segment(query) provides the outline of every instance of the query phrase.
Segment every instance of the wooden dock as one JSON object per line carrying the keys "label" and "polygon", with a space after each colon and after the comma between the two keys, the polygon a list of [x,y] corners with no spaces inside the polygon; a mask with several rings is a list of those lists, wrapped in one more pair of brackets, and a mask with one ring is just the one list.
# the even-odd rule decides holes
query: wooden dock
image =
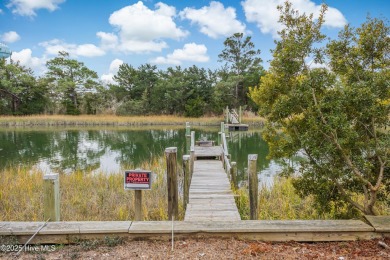
{"label": "wooden dock", "polygon": [[234,198],[229,180],[222,166],[222,162],[218,160],[198,160],[194,162],[194,171],[189,192],[189,202],[186,211],[184,221],[237,221],[241,220]]}
{"label": "wooden dock", "polygon": [[239,131],[248,131],[249,127],[249,125],[245,124],[225,124],[225,127],[230,131],[228,132]]}
{"label": "wooden dock", "polygon": [[249,125],[245,124],[242,124],[241,120],[241,116],[242,112],[241,111],[241,106],[239,115],[235,109],[232,109],[226,108],[226,115],[227,121],[225,125],[225,126],[230,132],[233,131],[248,131]]}
{"label": "wooden dock", "polygon": [[194,170],[189,191],[189,203],[187,204],[184,221],[241,221],[231,188],[230,182],[224,170],[222,160],[223,154],[223,150],[221,146],[195,146],[195,153]]}
{"label": "wooden dock", "polygon": [[[213,159],[220,160],[221,160],[222,154],[223,154],[223,150],[221,146],[208,146],[210,147],[204,146],[195,146],[195,160]],[[221,166],[222,168],[222,163]]]}

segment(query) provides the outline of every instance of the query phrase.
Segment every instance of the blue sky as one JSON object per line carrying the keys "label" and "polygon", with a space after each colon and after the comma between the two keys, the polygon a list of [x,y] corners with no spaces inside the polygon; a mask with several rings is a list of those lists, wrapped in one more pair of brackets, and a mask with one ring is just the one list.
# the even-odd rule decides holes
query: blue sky
{"label": "blue sky", "polygon": [[[240,1],[172,0],[163,1],[103,0],[2,0],[0,6],[0,41],[8,45],[13,52],[12,56],[13,60],[19,60],[21,64],[32,68],[38,76],[44,74],[45,62],[54,57],[61,49],[69,52],[73,58],[83,62],[90,68],[96,71],[101,79],[108,82],[116,72],[120,64],[127,63],[136,67],[145,63],[152,63],[163,69],[172,66],[188,67],[194,64],[201,67],[215,69],[221,66],[217,57],[223,48],[223,41],[237,31],[251,36],[256,48],[260,49],[264,67],[268,68],[268,62],[271,58],[270,49],[274,48],[274,41],[277,37],[276,31],[281,28],[276,19],[279,15],[275,7],[284,0],[244,0]],[[301,12],[312,13],[318,12],[320,3],[325,2],[329,7],[324,32],[331,37],[335,37],[340,29],[347,23],[357,27],[366,20],[367,15],[388,19],[390,12],[390,1],[386,0],[291,0],[293,6]]]}

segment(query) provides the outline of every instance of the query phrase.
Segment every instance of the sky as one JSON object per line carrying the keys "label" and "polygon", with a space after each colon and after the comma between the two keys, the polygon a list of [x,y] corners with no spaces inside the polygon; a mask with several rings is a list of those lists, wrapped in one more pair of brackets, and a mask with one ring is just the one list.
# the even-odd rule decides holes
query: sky
{"label": "sky", "polygon": [[[260,49],[264,67],[269,68],[269,61],[272,57],[270,50],[274,48],[274,40],[278,39],[277,31],[282,28],[278,21],[279,14],[276,7],[284,2],[283,0],[244,0],[240,1],[172,0],[159,1],[149,0],[141,1],[120,0],[0,0],[0,41],[8,46],[12,51],[12,59],[33,70],[37,77],[45,74],[45,63],[56,56],[59,51],[67,51],[71,57],[83,63],[89,68],[97,72],[103,82],[110,83],[121,64],[126,63],[136,67],[146,63],[154,64],[160,69],[175,66],[188,67],[194,65],[215,70],[223,65],[218,59],[218,55],[224,48],[223,42],[228,37],[239,31],[251,37],[256,49]],[[348,23],[357,28],[366,20],[367,16],[389,19],[390,9],[390,0],[289,0],[298,12],[318,14],[321,3],[326,3],[329,7],[323,32],[331,38],[335,38],[340,30]]]}

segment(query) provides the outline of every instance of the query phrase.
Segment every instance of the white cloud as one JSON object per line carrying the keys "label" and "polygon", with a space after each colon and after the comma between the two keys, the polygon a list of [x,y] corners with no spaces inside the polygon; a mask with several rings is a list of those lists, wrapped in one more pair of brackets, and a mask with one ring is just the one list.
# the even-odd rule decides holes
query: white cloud
{"label": "white cloud", "polygon": [[[262,33],[268,33],[272,34],[274,38],[278,38],[277,32],[283,28],[281,24],[278,22],[280,14],[276,7],[279,5],[283,5],[285,0],[246,0],[241,3],[243,7],[246,17],[247,21],[256,23]],[[344,26],[347,22],[345,18],[341,12],[337,9],[332,7],[328,7],[328,10],[325,16],[325,26],[340,28]],[[299,11],[299,13],[304,13],[308,14],[313,13],[314,17],[318,17],[320,10],[321,6],[316,4],[310,0],[290,0],[294,9]]]}
{"label": "white cloud", "polygon": [[158,52],[167,47],[167,43],[162,40],[163,38],[178,40],[188,35],[188,32],[176,26],[175,22],[173,20],[176,14],[176,9],[163,3],[157,3],[155,6],[155,10],[152,10],[147,7],[140,1],[138,3],[125,7],[112,13],[108,22],[118,30],[118,36],[112,33],[98,32],[97,35],[101,40],[101,44],[102,48],[108,48],[128,53],[138,53],[156,51]]}
{"label": "white cloud", "polygon": [[7,32],[2,35],[1,36],[1,40],[7,43],[12,43],[17,41],[21,39],[21,37],[14,31],[10,31],[8,32]]}
{"label": "white cloud", "polygon": [[202,44],[200,45],[193,43],[189,43],[184,45],[183,49],[177,49],[172,52],[174,53],[169,54],[165,57],[160,56],[152,60],[151,62],[157,64],[163,64],[180,65],[183,61],[200,62],[208,62],[209,60],[209,56],[207,56],[207,50],[206,46]]}
{"label": "white cloud", "polygon": [[114,59],[111,63],[109,68],[109,72],[108,74],[104,74],[101,76],[101,80],[106,84],[113,84],[117,83],[113,80],[114,75],[118,72],[120,65],[122,65],[124,62],[122,60],[118,59]]}
{"label": "white cloud", "polygon": [[40,43],[40,45],[46,49],[46,54],[51,55],[58,55],[59,50],[60,51],[64,51],[69,53],[70,55],[75,56],[94,57],[101,56],[105,55],[105,51],[98,47],[92,44],[81,44],[83,45],[70,44],[57,39],[55,39],[50,41]]}
{"label": "white cloud", "polygon": [[44,72],[45,68],[46,58],[42,57],[44,58],[33,57],[31,49],[24,49],[19,52],[13,52],[12,55],[12,60],[15,61],[19,61],[21,65],[25,66],[32,69],[34,71],[38,74],[40,74]]}
{"label": "white cloud", "polygon": [[1,8],[0,10],[0,14],[3,14],[4,12]]}
{"label": "white cloud", "polygon": [[17,14],[24,16],[35,16],[36,14],[35,10],[42,9],[46,9],[50,11],[52,11],[56,10],[61,3],[65,2],[65,0],[10,0],[9,5],[8,3],[7,7],[12,9],[12,13]]}
{"label": "white cloud", "polygon": [[112,33],[98,32],[96,35],[100,38],[101,42],[101,48],[105,50],[110,49],[115,49],[118,45],[118,36]]}
{"label": "white cloud", "polygon": [[92,44],[83,44],[76,47],[75,53],[77,56],[92,57],[102,56],[106,54],[105,53],[103,50],[96,46]]}
{"label": "white cloud", "polygon": [[109,68],[109,72],[112,73],[116,74],[119,70],[119,67],[124,63],[123,60],[118,59],[114,59],[111,63]]}
{"label": "white cloud", "polygon": [[225,8],[221,2],[212,1],[209,6],[205,6],[199,9],[190,8],[186,8],[182,11],[180,13],[181,18],[190,20],[192,24],[193,23],[198,24],[202,33],[212,38],[217,38],[221,36],[230,36],[235,33],[240,32],[245,32],[246,25],[236,19],[236,11],[234,8],[230,7]]}

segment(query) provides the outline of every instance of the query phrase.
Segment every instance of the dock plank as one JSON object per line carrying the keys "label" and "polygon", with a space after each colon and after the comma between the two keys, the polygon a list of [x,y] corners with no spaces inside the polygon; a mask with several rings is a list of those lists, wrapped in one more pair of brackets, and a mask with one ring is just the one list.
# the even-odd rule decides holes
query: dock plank
{"label": "dock plank", "polygon": [[200,158],[204,157],[208,158],[213,157],[217,158],[221,157],[221,156],[223,152],[222,147],[218,146],[206,147],[199,146],[195,146],[195,158]]}
{"label": "dock plank", "polygon": [[[185,215],[184,221],[239,221],[240,217],[234,198],[230,183],[224,169],[221,161],[213,160],[197,160],[194,164],[194,171],[191,182],[191,186],[189,190],[189,201]],[[214,147],[202,147],[202,154],[209,154],[212,152],[207,152],[206,149]],[[221,150],[217,150],[218,153],[223,151]]]}

